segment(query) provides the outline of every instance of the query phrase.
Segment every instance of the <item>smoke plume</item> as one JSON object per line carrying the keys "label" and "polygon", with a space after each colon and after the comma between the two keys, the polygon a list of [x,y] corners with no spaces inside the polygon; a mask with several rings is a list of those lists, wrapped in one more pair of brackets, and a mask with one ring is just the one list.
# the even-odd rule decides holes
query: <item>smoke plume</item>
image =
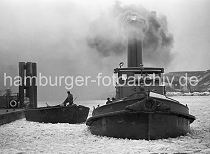
{"label": "smoke plume", "polygon": [[122,5],[121,3],[117,2],[108,12],[101,15],[91,24],[89,35],[87,39],[88,45],[92,48],[96,49],[101,57],[105,57],[113,55],[120,55],[126,52],[127,44],[127,34],[130,28],[127,19],[131,16],[136,16],[136,18],[141,18],[145,20],[146,28],[140,26],[136,27],[135,31],[139,36],[143,38],[143,43],[144,49],[143,55],[144,55],[143,59],[146,64],[149,64],[163,66],[167,66],[172,59],[172,55],[171,50],[173,43],[173,35],[168,32],[167,25],[167,20],[165,16],[160,16],[155,13],[157,12],[151,12],[139,5]]}

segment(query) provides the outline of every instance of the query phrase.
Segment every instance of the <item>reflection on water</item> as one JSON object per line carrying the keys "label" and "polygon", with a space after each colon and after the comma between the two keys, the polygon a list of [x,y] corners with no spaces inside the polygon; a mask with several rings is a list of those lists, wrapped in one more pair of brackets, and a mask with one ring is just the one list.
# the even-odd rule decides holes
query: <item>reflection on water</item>
{"label": "reflection on water", "polygon": [[[150,141],[142,140],[136,140],[120,139],[105,137],[101,137],[93,135],[89,132],[87,126],[84,124],[48,124],[32,122],[29,122],[24,119],[16,121],[12,123],[0,126],[0,152],[5,153],[33,152],[38,153],[42,152],[47,153],[94,153],[116,153],[123,152],[121,153],[138,152],[144,153],[163,152],[174,153],[178,152],[193,153],[210,153],[210,96],[196,97],[198,96],[190,97],[173,97],[178,100],[184,104],[188,104],[188,106],[192,115],[196,116],[196,120],[194,122],[191,126],[191,132],[185,136],[183,136],[176,138],[163,139]],[[97,106],[97,104],[104,104],[105,101],[79,101],[75,103],[89,106],[92,111],[92,106]],[[44,101],[38,105],[41,106],[45,106]],[[56,103],[50,102],[51,105],[57,105]]]}

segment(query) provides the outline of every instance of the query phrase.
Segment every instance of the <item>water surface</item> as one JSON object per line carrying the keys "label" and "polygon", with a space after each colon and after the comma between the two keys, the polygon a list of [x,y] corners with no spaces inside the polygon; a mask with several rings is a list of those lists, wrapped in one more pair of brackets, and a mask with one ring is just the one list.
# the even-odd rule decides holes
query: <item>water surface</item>
{"label": "water surface", "polygon": [[[103,137],[92,135],[85,124],[47,124],[43,123],[29,122],[24,119],[0,126],[0,152],[3,153],[42,153],[40,152],[47,153],[120,153],[161,153],[159,152],[168,153],[210,153],[210,96],[177,96],[173,98],[178,100],[184,104],[188,104],[188,106],[192,115],[196,116],[196,120],[194,122],[191,126],[191,132],[185,136],[182,136],[175,138],[162,139],[149,141],[143,140],[139,140],[119,139],[107,137]],[[91,111],[93,106],[97,106],[97,104],[104,104],[106,101],[78,101],[77,104],[85,105],[91,107]],[[45,102],[40,102],[39,106],[45,106]],[[50,102],[51,105],[56,104],[55,102]]]}

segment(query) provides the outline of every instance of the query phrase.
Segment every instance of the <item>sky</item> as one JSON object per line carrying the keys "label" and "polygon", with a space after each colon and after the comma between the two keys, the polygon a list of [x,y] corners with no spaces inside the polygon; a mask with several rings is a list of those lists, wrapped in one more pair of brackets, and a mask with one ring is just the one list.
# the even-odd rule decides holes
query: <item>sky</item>
{"label": "sky", "polygon": [[[206,0],[178,0],[176,1],[165,1],[157,2],[157,4],[151,6],[151,8],[166,15],[168,20],[169,26],[170,31],[173,33],[175,41],[174,42],[174,46],[172,50],[175,54],[174,60],[171,65],[171,69],[176,71],[183,70],[204,70],[209,69],[210,64],[209,60],[210,56],[209,47],[210,49],[210,16],[209,18],[210,11],[209,6],[210,8],[210,1]],[[148,4],[145,4],[145,7],[149,8],[149,1]]]}
{"label": "sky", "polygon": [[[87,39],[90,35],[90,29],[94,22],[108,14],[113,8],[115,1],[111,0],[93,0],[89,1],[69,0],[1,0],[0,3],[0,84],[2,87],[2,77],[4,72],[12,75],[16,75],[19,61],[28,61],[37,62],[38,66],[38,72],[47,75],[55,76],[56,75],[95,75],[99,72],[109,75],[113,74],[113,69],[122,61],[126,62],[126,56],[125,52],[119,55],[112,54],[108,56],[102,56],[97,52],[95,48],[91,48],[87,43]],[[176,71],[182,71],[205,70],[210,69],[210,6],[210,0],[147,0],[125,1],[121,0],[123,5],[129,5],[138,6],[140,5],[149,11],[155,11],[159,15],[167,16],[167,29],[173,36],[174,41],[170,53],[174,56],[165,67],[167,72]],[[82,99],[99,99],[107,92],[113,91],[114,87],[98,87],[94,85],[84,87],[76,87],[72,90],[75,95]],[[61,101],[66,95],[64,86],[58,87],[39,87],[38,95],[38,99],[43,101],[52,100],[56,100]],[[110,28],[112,23],[109,25],[101,25],[104,30]],[[151,64],[147,60],[144,64]]]}

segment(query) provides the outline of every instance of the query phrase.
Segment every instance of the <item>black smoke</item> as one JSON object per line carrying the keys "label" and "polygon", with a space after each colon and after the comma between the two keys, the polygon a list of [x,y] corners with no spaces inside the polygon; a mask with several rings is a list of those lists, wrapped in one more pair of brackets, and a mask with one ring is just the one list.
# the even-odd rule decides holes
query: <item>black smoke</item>
{"label": "black smoke", "polygon": [[[158,15],[153,11],[149,11],[139,5],[123,5],[118,2],[108,11],[110,13],[102,14],[90,25],[89,36],[87,37],[87,41],[89,46],[97,51],[101,57],[107,57],[113,55],[117,56],[122,54],[126,52],[127,46],[127,35],[126,35],[128,27],[127,24],[126,19],[129,15],[133,14],[138,17],[143,18],[146,22],[146,29],[147,30],[142,30],[142,27],[136,27],[136,33],[143,31],[143,36],[139,36],[144,38],[143,45],[144,49],[143,55],[144,55],[143,59],[145,63],[150,64],[163,66],[167,66],[170,62],[172,60],[173,54],[171,53],[171,49],[173,45],[173,35],[168,31],[167,26],[167,20],[165,16]],[[139,35],[142,35],[140,32]]]}

